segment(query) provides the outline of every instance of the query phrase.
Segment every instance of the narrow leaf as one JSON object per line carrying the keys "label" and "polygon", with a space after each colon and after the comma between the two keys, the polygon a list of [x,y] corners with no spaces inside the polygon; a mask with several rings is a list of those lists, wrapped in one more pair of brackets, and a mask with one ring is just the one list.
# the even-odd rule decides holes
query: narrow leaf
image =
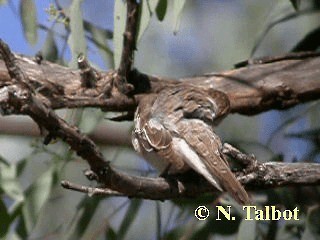
{"label": "narrow leaf", "polygon": [[174,27],[174,34],[177,34],[178,31],[180,26],[181,16],[182,11],[186,1],[184,0],[177,0],[173,2],[173,6],[174,22],[175,22]]}
{"label": "narrow leaf", "polygon": [[10,163],[5,159],[1,156],[0,157],[0,164],[3,164],[7,166],[10,166]]}
{"label": "narrow leaf", "polygon": [[93,197],[87,197],[85,196],[79,203],[77,207],[78,216],[72,222],[72,226],[68,228],[71,229],[75,229],[72,231],[68,231],[71,233],[64,239],[79,239],[84,236],[84,235],[86,231],[89,227],[90,223],[94,216],[98,208],[100,203],[104,198],[96,196],[92,198]]}
{"label": "narrow leaf", "polygon": [[84,19],[83,24],[85,31],[91,32],[93,28],[94,30],[95,28],[95,30],[100,32],[102,36],[103,35],[106,41],[107,38],[108,39],[112,39],[113,37],[113,32],[107,29],[102,28],[98,26],[97,26],[94,24],[85,20]]}
{"label": "narrow leaf", "polygon": [[68,41],[69,46],[70,46],[72,57],[72,59],[70,63],[71,67],[77,67],[77,58],[80,53],[87,54],[87,47],[83,23],[82,11],[81,6],[82,0],[73,0],[71,4],[70,11],[70,35]]}
{"label": "narrow leaf", "polygon": [[158,4],[158,0],[143,0],[142,3],[142,7],[140,17],[138,33],[137,42],[138,43],[149,24],[151,18]]}
{"label": "narrow leaf", "polygon": [[157,17],[160,21],[164,21],[163,20],[166,14],[167,8],[167,0],[160,0],[158,3],[157,8],[156,6],[156,11]]}
{"label": "narrow leaf", "polygon": [[47,37],[45,42],[42,48],[42,53],[44,58],[49,61],[54,62],[56,62],[58,58],[58,49],[52,31],[49,31],[47,35]]}
{"label": "narrow leaf", "polygon": [[8,213],[7,208],[3,201],[2,202],[2,198],[0,198],[0,217],[1,221],[0,228],[0,239],[4,237],[5,237],[8,232],[9,227],[11,222],[10,219],[10,217]]}
{"label": "narrow leaf", "polygon": [[13,165],[8,165],[7,163],[3,163],[4,160],[0,162],[0,187],[7,196],[14,200],[16,204],[23,201],[24,197],[22,189],[20,184],[17,179],[17,172],[16,165],[12,164]]}
{"label": "narrow leaf", "polygon": [[161,232],[162,228],[161,215],[161,207],[159,202],[157,200],[156,205],[156,218],[157,222],[156,227],[157,225],[156,229],[157,239],[161,239],[162,231]]}
{"label": "narrow leaf", "polygon": [[114,32],[113,36],[114,54],[114,62],[115,68],[119,68],[118,67],[120,63],[123,45],[123,34],[125,29],[126,17],[126,1],[121,0],[117,0],[115,1],[114,12]]}
{"label": "narrow leaf", "polygon": [[310,51],[315,51],[319,48],[320,44],[320,27],[317,27],[317,28],[311,31],[303,37],[303,39],[298,42],[292,49],[291,51],[293,52]]}
{"label": "narrow leaf", "polygon": [[128,231],[131,225],[136,218],[136,216],[141,206],[142,202],[140,199],[134,199],[130,202],[130,206],[129,206],[127,211],[118,231],[118,238],[123,240]]}
{"label": "narrow leaf", "polygon": [[99,50],[101,56],[104,60],[106,64],[110,63],[111,66],[107,66],[113,68],[113,53],[111,49],[107,46],[107,39],[109,39],[112,37],[112,33],[104,29],[99,28],[88,22],[84,21],[84,29],[91,34],[93,43],[94,43]]}
{"label": "narrow leaf", "polygon": [[16,164],[17,174],[18,177],[22,174],[26,166],[27,162],[27,160],[29,159],[25,158],[21,160]]}
{"label": "narrow leaf", "polygon": [[114,230],[114,229],[109,226],[107,229],[105,236],[105,239],[108,240],[114,240],[118,239],[117,236],[117,234]]}
{"label": "narrow leaf", "polygon": [[24,1],[20,1],[20,12],[22,25],[25,37],[29,43],[33,45],[36,44],[37,40],[37,15],[36,8],[35,4],[33,0],[22,0]]}
{"label": "narrow leaf", "polygon": [[316,140],[320,135],[320,128],[314,128],[316,129],[312,129],[298,132],[294,133],[291,133],[285,134],[285,137],[295,138],[308,139],[312,139],[310,140],[314,139]]}
{"label": "narrow leaf", "polygon": [[292,14],[292,10],[287,8],[287,4],[283,4],[288,2],[279,1],[274,8],[273,13],[268,18],[270,19],[266,21],[266,26],[261,30],[256,39],[253,47],[250,54],[251,58],[254,55],[258,48],[259,47],[266,36],[270,31],[272,29],[276,26],[281,23],[283,23],[307,14],[307,13],[311,13],[316,11],[313,9],[305,9],[304,11],[294,12]]}
{"label": "narrow leaf", "polygon": [[290,0],[291,3],[296,11],[298,11],[300,6],[301,1],[299,0]]}
{"label": "narrow leaf", "polygon": [[39,177],[27,190],[25,194],[25,201],[22,210],[26,228],[29,233],[37,222],[41,209],[47,200],[51,191],[53,176],[54,172],[54,168],[50,168]]}
{"label": "narrow leaf", "polygon": [[27,231],[25,221],[23,217],[20,217],[19,220],[19,222],[16,228],[16,232],[20,238],[21,239],[27,239],[28,235],[29,235]]}

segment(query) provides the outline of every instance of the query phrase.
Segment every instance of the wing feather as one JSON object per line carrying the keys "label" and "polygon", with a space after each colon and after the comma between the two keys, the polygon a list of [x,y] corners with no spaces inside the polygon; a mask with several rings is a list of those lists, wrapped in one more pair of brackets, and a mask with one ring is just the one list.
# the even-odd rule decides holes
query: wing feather
{"label": "wing feather", "polygon": [[227,114],[230,108],[227,96],[223,93],[215,90],[209,91],[192,86],[178,85],[177,86],[162,90],[158,95],[153,95],[151,99],[147,98],[143,98],[139,105],[140,120],[136,124],[137,130],[135,134],[138,134],[141,143],[145,149],[154,152],[162,158],[162,162],[173,166],[169,168],[177,172],[181,172],[191,168],[203,176],[214,186],[218,189],[228,191],[240,204],[245,204],[250,202],[248,195],[242,186],[231,171],[227,162],[220,152],[222,146],[220,139],[213,131],[213,126]]}
{"label": "wing feather", "polygon": [[[207,170],[210,176],[203,174],[200,166],[196,163],[192,164],[194,170],[201,174],[211,183],[214,178],[218,184],[222,186],[222,188],[230,193],[239,203],[244,204],[248,204],[250,201],[248,196],[244,188],[239,182],[231,171],[226,161],[220,153],[221,146],[221,142],[218,136],[205,124],[197,120],[191,120],[187,121],[180,121],[179,126],[180,134],[201,159]],[[194,161],[191,157],[187,161]]]}
{"label": "wing feather", "polygon": [[144,126],[143,128],[143,132],[148,142],[155,150],[159,150],[167,148],[171,144],[172,140],[172,138],[170,133],[160,122],[155,119],[151,118]]}

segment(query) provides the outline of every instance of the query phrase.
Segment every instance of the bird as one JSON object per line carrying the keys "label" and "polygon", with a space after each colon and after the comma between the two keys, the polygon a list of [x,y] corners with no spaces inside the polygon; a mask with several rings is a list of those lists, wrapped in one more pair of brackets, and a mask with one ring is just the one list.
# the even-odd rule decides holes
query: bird
{"label": "bird", "polygon": [[229,113],[230,107],[230,103],[228,97],[222,92],[217,90],[201,88],[193,85],[183,84],[177,84],[173,86],[164,87],[160,92],[156,93],[147,94],[140,98],[134,117],[134,127],[132,133],[132,143],[135,150],[143,156],[143,158],[161,172],[165,172],[170,175],[184,173],[191,169],[201,175],[212,185],[217,189],[221,191],[227,191],[240,204],[244,205],[250,203],[249,196],[244,188],[232,172],[227,161],[222,153],[222,143],[219,137],[214,131],[214,127]]}

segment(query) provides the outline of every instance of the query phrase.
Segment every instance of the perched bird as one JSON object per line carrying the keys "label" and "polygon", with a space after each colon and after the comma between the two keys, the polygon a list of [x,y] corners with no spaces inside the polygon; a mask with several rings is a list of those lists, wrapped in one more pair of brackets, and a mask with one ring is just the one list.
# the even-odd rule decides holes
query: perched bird
{"label": "perched bird", "polygon": [[172,87],[167,87],[157,94],[150,94],[141,98],[135,114],[134,123],[134,129],[132,133],[132,142],[135,149],[138,152],[149,162],[161,172],[165,171],[170,174],[182,173],[192,169],[201,175],[215,187],[221,191],[226,191],[230,193],[239,204],[248,204],[250,200],[245,190],[231,171],[227,162],[221,152],[222,144],[218,135],[213,131],[213,127],[228,113],[230,106],[229,101],[226,95],[220,91],[203,89],[190,85],[180,84]]}

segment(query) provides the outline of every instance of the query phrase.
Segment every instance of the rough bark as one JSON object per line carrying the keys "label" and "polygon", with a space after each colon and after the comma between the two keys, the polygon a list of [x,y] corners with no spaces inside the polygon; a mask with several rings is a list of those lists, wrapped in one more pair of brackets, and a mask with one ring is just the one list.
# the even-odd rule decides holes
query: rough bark
{"label": "rough bark", "polygon": [[[47,129],[52,136],[59,137],[66,142],[81,156],[89,163],[94,171],[91,177],[104,184],[105,188],[95,190],[94,193],[109,195],[138,197],[150,199],[167,199],[185,197],[195,197],[204,192],[216,192],[211,186],[201,179],[192,181],[184,176],[169,180],[161,178],[149,178],[133,176],[129,176],[114,169],[109,165],[93,141],[55,115],[52,109],[65,108],[97,107],[105,111],[134,111],[139,94],[157,92],[163,88],[179,82],[191,83],[200,87],[211,87],[226,93],[230,99],[232,112],[236,112],[244,114],[254,114],[274,108],[279,109],[286,108],[307,101],[319,98],[320,94],[320,71],[316,68],[320,61],[320,57],[313,57],[297,60],[286,60],[263,64],[254,65],[225,72],[191,78],[175,80],[145,75],[134,71],[128,81],[134,85],[136,95],[129,97],[113,89],[112,83],[116,71],[99,72],[101,77],[96,84],[96,88],[84,88],[81,82],[81,71],[70,69],[44,61],[39,64],[32,59],[16,55],[16,64],[21,70],[25,79],[21,82],[28,82],[30,90],[9,73],[4,62],[0,61],[0,99],[2,111],[8,114],[25,114],[31,116],[38,125]],[[253,190],[257,189],[293,185],[314,185],[320,183],[320,165],[307,163],[271,163],[259,164],[250,170],[237,172],[238,178],[246,187]],[[65,187],[84,192],[91,191],[90,188],[76,187],[68,182],[62,182]]]}
{"label": "rough bark", "polygon": [[[111,166],[94,141],[88,136],[80,132],[78,128],[67,123],[54,112],[54,109],[94,107],[106,111],[129,112],[123,119],[130,119],[139,101],[141,94],[157,93],[165,87],[169,87],[175,84],[192,84],[199,87],[212,88],[222,91],[228,96],[231,104],[231,112],[250,115],[256,114],[273,109],[284,109],[305,102],[320,98],[320,72],[318,67],[320,62],[319,53],[297,53],[285,56],[260,59],[247,61],[248,65],[241,63],[238,69],[189,78],[181,79],[170,79],[146,75],[132,69],[139,19],[140,4],[135,0],[128,0],[126,26],[124,34],[123,47],[120,64],[118,69],[105,72],[99,72],[92,68],[83,56],[78,57],[79,70],[74,70],[44,61],[40,58],[31,58],[12,54],[8,46],[0,40],[0,88],[0,112],[4,115],[21,114],[30,116],[38,125],[45,137],[45,143],[57,137],[64,141],[80,156],[87,161],[91,168],[86,174],[88,178],[97,180],[105,188],[93,188],[75,185],[64,181],[62,185],[67,188],[92,194],[98,194],[124,196],[163,200],[182,197],[196,197],[203,192],[216,192],[208,183],[199,177],[186,176],[178,176],[166,179],[160,178],[149,178],[127,175],[116,170]],[[235,173],[240,181],[248,188],[257,189],[291,185],[312,185],[320,183],[320,164],[302,163],[276,163],[272,162],[260,164],[251,156],[247,156],[231,148],[229,154],[240,161],[244,167]]]}
{"label": "rough bark", "polygon": [[[135,72],[128,81],[134,85],[137,93],[142,93],[157,92],[167,85],[183,82],[203,87],[216,89],[226,93],[229,98],[231,105],[231,112],[249,115],[257,114],[272,109],[285,109],[304,102],[315,100],[320,98],[320,72],[318,68],[320,61],[320,57],[316,56],[294,60],[285,60],[262,64],[256,64],[241,68],[227,71],[189,78],[177,79],[170,79],[159,77],[146,75],[141,73]],[[106,90],[112,89],[112,81],[116,74],[116,71],[100,72],[101,78],[97,83],[96,89],[84,89],[81,85],[81,70],[74,70],[44,61],[40,65],[30,58],[18,56],[19,65],[29,78],[32,85],[46,104],[53,109],[68,108],[95,107],[100,108],[105,111],[130,111],[134,110],[137,103],[134,98],[130,98],[124,95],[113,93],[109,93],[113,96],[106,95]],[[1,59],[0,62],[0,87],[12,84],[4,63]]]}

